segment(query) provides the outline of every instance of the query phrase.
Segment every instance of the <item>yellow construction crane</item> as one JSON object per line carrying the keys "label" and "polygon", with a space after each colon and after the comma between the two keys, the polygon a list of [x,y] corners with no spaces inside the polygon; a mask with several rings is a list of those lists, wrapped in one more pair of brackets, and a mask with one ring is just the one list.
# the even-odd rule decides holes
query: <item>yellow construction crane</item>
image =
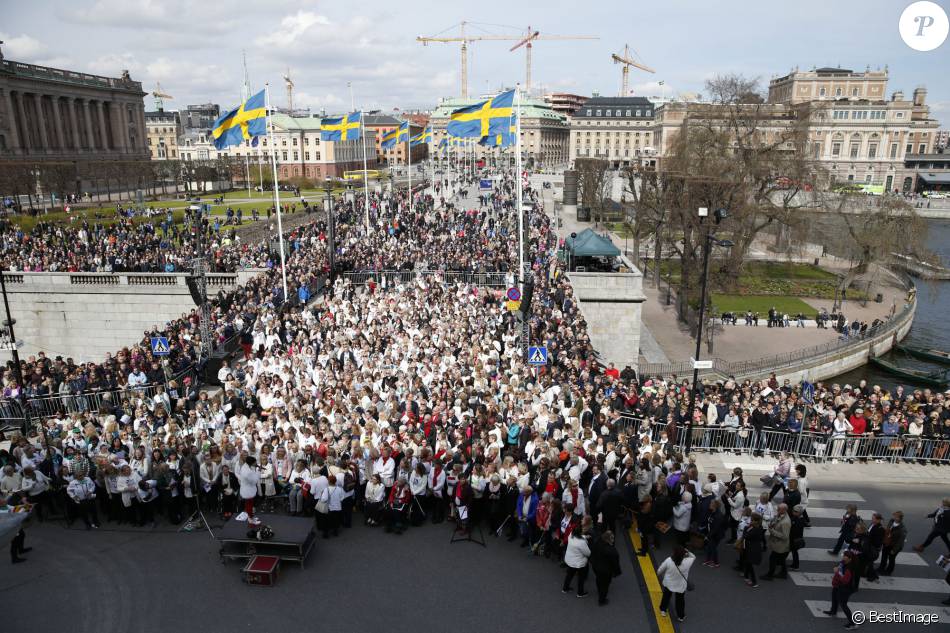
{"label": "yellow construction crane", "polygon": [[600,38],[595,36],[578,36],[556,35],[541,35],[539,31],[532,31],[530,25],[527,30],[527,35],[509,50],[512,51],[524,46],[526,51],[526,77],[525,82],[526,90],[530,95],[531,81],[532,47],[532,42],[538,40],[595,40]]}
{"label": "yellow construction crane", "polygon": [[431,42],[460,42],[461,61],[460,84],[462,98],[468,98],[468,72],[467,55],[469,42],[486,40],[497,41],[514,41],[519,42],[510,50],[514,50],[524,45],[526,49],[526,89],[530,90],[531,78],[531,42],[536,40],[583,39],[600,39],[593,36],[574,36],[542,35],[537,31],[533,31],[528,27],[527,35],[474,35],[466,34],[466,26],[473,23],[464,21],[450,28],[459,27],[459,36],[442,36],[438,35],[429,37],[417,36],[417,41],[425,45]]}
{"label": "yellow construction crane", "polygon": [[632,66],[650,73],[654,73],[656,71],[631,59],[629,46],[625,45],[623,56],[612,54],[612,60],[616,63],[623,64],[622,75],[622,87],[621,96],[628,96],[628,84],[629,68]]}
{"label": "yellow construction crane", "polygon": [[161,86],[158,81],[156,84],[156,89],[151,93],[155,100],[155,106],[157,111],[163,111],[164,107],[164,99],[172,100],[173,98],[171,95],[164,93]]}

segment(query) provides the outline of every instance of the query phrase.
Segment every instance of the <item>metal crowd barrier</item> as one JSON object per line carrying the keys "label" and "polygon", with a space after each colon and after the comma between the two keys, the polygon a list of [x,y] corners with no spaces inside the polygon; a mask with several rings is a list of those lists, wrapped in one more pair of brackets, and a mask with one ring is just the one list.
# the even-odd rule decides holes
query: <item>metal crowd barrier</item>
{"label": "metal crowd barrier", "polygon": [[[654,424],[650,430],[650,443],[684,448],[689,438],[689,452],[734,452],[739,455],[760,453],[769,454],[787,452],[795,458],[819,462],[863,460],[884,463],[897,463],[901,461],[921,461],[929,463],[950,464],[950,438],[928,437],[907,434],[899,435],[832,435],[807,431],[798,432],[769,428],[758,431],[751,427],[733,427],[718,425],[696,425],[689,429],[683,426],[677,427],[670,438],[665,424]],[[629,435],[638,435],[642,419],[622,414],[614,423],[614,430]]]}

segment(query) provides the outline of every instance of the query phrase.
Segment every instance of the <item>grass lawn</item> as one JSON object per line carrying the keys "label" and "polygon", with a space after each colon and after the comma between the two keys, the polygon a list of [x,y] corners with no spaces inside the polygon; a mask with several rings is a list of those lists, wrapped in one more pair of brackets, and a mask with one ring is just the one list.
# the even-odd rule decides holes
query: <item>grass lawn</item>
{"label": "grass lawn", "polygon": [[802,300],[794,297],[751,295],[741,295],[713,294],[712,302],[714,313],[730,312],[743,313],[748,310],[756,312],[761,316],[766,315],[773,306],[779,311],[793,316],[800,312],[806,315],[813,315],[817,312],[816,308]]}
{"label": "grass lawn", "polygon": [[789,262],[759,261],[750,261],[745,264],[743,272],[740,278],[751,277],[774,279],[787,279],[821,281],[835,281],[836,275],[811,264],[806,264]]}

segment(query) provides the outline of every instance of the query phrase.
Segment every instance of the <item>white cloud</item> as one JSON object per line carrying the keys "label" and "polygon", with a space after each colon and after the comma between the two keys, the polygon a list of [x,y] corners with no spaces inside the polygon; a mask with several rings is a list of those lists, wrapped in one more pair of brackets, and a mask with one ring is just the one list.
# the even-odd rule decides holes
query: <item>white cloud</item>
{"label": "white cloud", "polygon": [[24,33],[17,36],[11,36],[4,33],[0,33],[0,41],[4,41],[3,48],[3,52],[5,57],[19,61],[28,62],[35,62],[39,56],[45,54],[47,50],[47,46],[38,40],[29,35]]}
{"label": "white cloud", "polygon": [[330,20],[325,16],[312,12],[300,10],[295,14],[284,17],[281,21],[279,29],[268,34],[260,36],[255,39],[255,45],[262,47],[290,48],[302,44],[301,40],[313,26],[331,26]]}
{"label": "white cloud", "polygon": [[658,80],[644,82],[634,83],[631,87],[632,94],[636,96],[644,96],[644,97],[665,95],[670,96],[676,94],[674,86],[666,83],[662,86]]}

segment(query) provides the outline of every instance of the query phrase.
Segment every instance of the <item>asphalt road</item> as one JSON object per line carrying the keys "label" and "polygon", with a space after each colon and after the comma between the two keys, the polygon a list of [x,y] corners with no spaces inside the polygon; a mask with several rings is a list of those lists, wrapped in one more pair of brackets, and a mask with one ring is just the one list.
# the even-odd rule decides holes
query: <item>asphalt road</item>
{"label": "asphalt road", "polygon": [[387,630],[397,632],[443,629],[459,633],[514,630],[526,631],[647,630],[646,612],[627,542],[619,543],[624,573],[611,586],[611,604],[599,608],[592,576],[588,586],[591,595],[582,599],[560,593],[563,571],[556,562],[527,555],[517,544],[487,536],[487,548],[466,542],[450,544],[451,528],[446,524],[415,527],[399,537],[360,525],[331,540],[319,539],[303,570],[291,562],[283,567],[276,588],[254,587],[242,583],[239,563],[220,564],[217,544],[206,532],[174,533],[161,523],[158,530],[92,531],[65,528],[60,524],[36,524],[28,527],[29,562],[11,567],[5,556],[0,562],[0,592],[5,606],[0,631],[99,633],[189,630],[205,633]]}
{"label": "asphalt road", "polygon": [[[846,622],[841,611],[835,620],[820,613],[830,607],[830,578],[838,558],[826,553],[834,544],[845,505],[853,501],[858,507],[860,516],[870,523],[871,511],[881,512],[887,518],[896,510],[904,511],[909,534],[903,556],[899,558],[893,575],[877,583],[861,582],[861,589],[850,598],[851,610],[876,611],[902,610],[939,615],[938,630],[945,630],[950,623],[950,608],[939,603],[950,595],[950,586],[943,581],[945,575],[933,562],[946,550],[938,539],[920,556],[910,548],[925,538],[933,522],[924,516],[933,510],[947,494],[946,468],[933,467],[937,476],[933,484],[888,484],[869,481],[847,481],[825,476],[809,476],[809,484],[812,494],[809,504],[812,528],[805,531],[807,554],[802,556],[799,573],[786,580],[760,580],[767,570],[767,554],[757,569],[759,588],[745,586],[742,576],[732,568],[736,558],[734,547],[723,542],[720,547],[721,568],[712,569],[699,564],[705,559],[700,551],[690,574],[696,588],[686,596],[687,620],[675,625],[678,632],[729,633],[800,633],[840,631]],[[867,623],[861,629],[881,632],[921,630],[922,624]],[[757,483],[758,472],[746,472],[746,479],[755,495],[766,489]],[[669,554],[668,536],[663,548],[650,552],[656,566]],[[861,466],[856,464],[850,467],[855,473]],[[723,477],[728,472],[713,470]]]}

